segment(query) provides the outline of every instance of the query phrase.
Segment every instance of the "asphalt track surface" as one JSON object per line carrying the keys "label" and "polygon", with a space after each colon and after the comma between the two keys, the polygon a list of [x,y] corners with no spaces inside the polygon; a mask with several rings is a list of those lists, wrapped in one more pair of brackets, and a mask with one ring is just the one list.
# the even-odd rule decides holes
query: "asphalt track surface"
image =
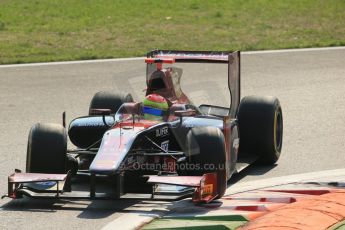
{"label": "asphalt track surface", "polygon": [[[277,165],[272,167],[252,166],[234,178],[232,182],[247,181],[331,169],[343,168],[345,161],[345,48],[329,49],[280,52],[251,52],[242,55],[242,95],[274,95],[280,99],[284,115],[284,134],[283,153]],[[8,66],[0,67],[0,152],[1,156],[0,167],[0,194],[7,193],[7,176],[12,173],[14,168],[25,169],[26,148],[28,132],[32,124],[39,122],[61,123],[61,112],[67,110],[67,120],[87,114],[89,103],[94,93],[101,90],[117,90],[144,89],[145,74],[145,65],[142,59],[127,61],[107,61],[48,65]],[[13,201],[6,199],[0,201],[0,229],[70,229],[74,228],[99,229],[120,215],[125,215],[131,210],[147,214],[163,210],[169,204],[153,202],[106,201],[44,202],[28,199]],[[129,88],[123,88],[122,82],[127,82],[131,78]],[[192,76],[189,80],[195,81]]]}

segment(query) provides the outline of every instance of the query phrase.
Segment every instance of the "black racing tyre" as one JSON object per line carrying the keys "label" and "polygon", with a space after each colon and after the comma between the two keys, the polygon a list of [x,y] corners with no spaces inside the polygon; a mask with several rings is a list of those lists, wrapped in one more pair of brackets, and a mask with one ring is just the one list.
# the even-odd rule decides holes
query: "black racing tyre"
{"label": "black racing tyre", "polygon": [[50,124],[38,123],[33,126],[30,131],[28,141],[27,149],[26,172],[37,173],[65,173],[66,169],[67,157],[66,158],[67,150],[67,135],[64,127],[58,124]]}
{"label": "black racing tyre", "polygon": [[122,104],[126,102],[133,102],[133,99],[131,94],[118,93],[114,93],[109,91],[100,91],[95,94],[92,99],[89,108],[89,115],[95,115],[92,111],[92,109],[110,109],[112,112],[112,114],[115,114]]}
{"label": "black racing tyre", "polygon": [[238,116],[240,140],[239,154],[255,154],[259,156],[259,162],[266,165],[273,164],[277,162],[281,154],[283,138],[283,115],[281,106],[279,101],[276,97],[264,96],[266,97],[252,96],[247,96],[242,99],[239,108]]}
{"label": "black racing tyre", "polygon": [[221,198],[224,194],[226,190],[227,186],[226,171],[226,153],[224,136],[220,129],[213,127],[194,127],[188,132],[187,137],[186,143],[187,147],[187,154],[188,162],[186,165],[185,174],[190,175],[202,175],[206,173],[217,172],[217,184],[218,194],[217,199]]}

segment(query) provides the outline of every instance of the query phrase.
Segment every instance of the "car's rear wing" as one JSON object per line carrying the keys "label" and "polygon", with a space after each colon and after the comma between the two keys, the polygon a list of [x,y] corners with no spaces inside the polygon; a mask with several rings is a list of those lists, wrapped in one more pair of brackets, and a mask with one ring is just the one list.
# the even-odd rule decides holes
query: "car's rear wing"
{"label": "car's rear wing", "polygon": [[200,62],[207,63],[228,63],[228,57],[231,52],[225,51],[185,51],[163,50],[153,50],[147,54],[148,59],[149,58],[163,58],[161,59],[167,58],[174,59],[176,63],[177,62],[196,63]]}
{"label": "car's rear wing", "polygon": [[[237,112],[240,102],[240,63],[240,51],[233,51],[235,52],[227,51],[187,51],[165,50],[153,50],[147,54],[147,58],[151,59],[155,59],[168,60],[173,62],[192,63],[213,63],[228,64],[228,86],[230,91],[231,99],[231,103],[229,113],[229,117],[232,119],[236,117]],[[147,62],[147,77],[153,72],[154,65],[156,62],[151,60],[150,62]]]}

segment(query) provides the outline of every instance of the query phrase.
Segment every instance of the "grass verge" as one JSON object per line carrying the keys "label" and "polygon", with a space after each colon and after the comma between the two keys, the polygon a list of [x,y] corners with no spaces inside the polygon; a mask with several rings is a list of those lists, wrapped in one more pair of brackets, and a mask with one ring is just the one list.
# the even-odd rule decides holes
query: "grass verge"
{"label": "grass verge", "polygon": [[336,0],[329,1],[323,0],[250,0],[246,1],[238,0],[226,0],[222,1],[214,0],[176,0],[172,1],[134,0],[48,0],[44,1],[34,0],[0,0],[0,64],[15,63],[106,58],[142,56],[149,50],[157,48],[164,49],[217,50],[254,50],[307,47],[338,46],[345,45],[345,0]]}

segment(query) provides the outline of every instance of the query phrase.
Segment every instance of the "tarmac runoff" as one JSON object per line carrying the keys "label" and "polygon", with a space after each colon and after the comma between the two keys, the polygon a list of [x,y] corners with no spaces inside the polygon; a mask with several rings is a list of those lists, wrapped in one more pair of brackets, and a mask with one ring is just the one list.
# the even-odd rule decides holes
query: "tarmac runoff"
{"label": "tarmac runoff", "polygon": [[[263,186],[260,181],[251,182],[247,183],[238,183],[240,184],[231,185],[231,189],[229,191],[227,195],[231,195],[237,193],[248,191],[255,189],[255,187],[260,187],[256,189],[264,189],[274,185],[278,181],[279,183],[279,180],[284,181],[284,184],[293,183],[293,179],[292,181],[288,181],[284,180],[288,177],[284,177],[281,179],[277,178],[266,185]],[[126,229],[132,229],[134,225],[135,226],[139,226],[141,223],[139,219],[138,221],[134,220],[133,222],[131,221],[126,221],[129,222],[128,226],[130,226]],[[138,214],[132,214],[134,215],[144,217],[148,220],[152,220],[155,216],[141,214],[137,213]],[[182,205],[183,203],[187,206],[195,206],[190,202],[181,202]],[[128,220],[128,213],[127,213],[125,214],[124,214],[122,219]],[[185,215],[192,215],[187,210]],[[21,214],[25,217],[26,216],[28,212],[24,213]],[[320,178],[323,176],[319,176],[317,173],[315,177],[315,178],[320,177]],[[158,214],[154,214],[157,216],[162,216],[159,212]],[[335,177],[338,173],[332,173]],[[25,64],[21,65],[20,66],[24,67],[27,65]],[[285,52],[290,52],[293,50],[288,50]],[[334,176],[333,179],[335,180],[330,180],[332,181],[336,181]],[[106,221],[102,223],[107,225]],[[245,52],[241,54],[247,55]],[[49,65],[52,63],[48,63],[45,65]],[[116,227],[112,229],[118,229],[116,225]],[[339,49],[344,50],[344,47]],[[64,217],[64,215],[58,215],[63,217],[60,218]],[[10,65],[14,68],[16,66]],[[307,52],[310,49],[306,49]],[[36,64],[40,66],[40,63]],[[330,96],[334,96],[332,93]],[[260,183],[260,186],[258,186],[258,183]],[[229,212],[225,213],[229,215]],[[4,68],[9,68],[5,66]],[[67,64],[65,63],[60,63],[63,64]],[[207,214],[207,211],[204,212]],[[90,62],[86,62],[87,64]],[[309,169],[306,170],[310,170],[310,167]],[[289,171],[286,172],[289,173]],[[337,49],[339,48],[334,48]],[[314,50],[313,48],[312,51]],[[328,50],[330,49],[325,49]],[[286,51],[281,51],[284,52]],[[305,51],[300,51],[303,52]],[[113,60],[108,60],[111,61]],[[127,60],[122,60],[125,61]],[[336,159],[338,158],[333,158]],[[341,167],[343,166],[338,166]],[[331,172],[326,172],[329,173]],[[183,210],[182,208],[181,211]]]}
{"label": "tarmac runoff", "polygon": [[147,230],[170,229],[237,229],[241,230],[264,229],[281,229],[285,230],[296,229],[306,230],[329,229],[342,229],[345,225],[345,203],[345,169],[338,169],[319,172],[302,174],[248,182],[239,183],[229,187],[225,196],[221,199],[208,204],[196,206],[191,203],[190,199],[174,202],[168,213],[162,217],[163,213],[152,213],[152,215],[144,215],[140,213],[125,214],[106,225],[103,229],[114,229],[115,227],[123,229],[143,229]]}

